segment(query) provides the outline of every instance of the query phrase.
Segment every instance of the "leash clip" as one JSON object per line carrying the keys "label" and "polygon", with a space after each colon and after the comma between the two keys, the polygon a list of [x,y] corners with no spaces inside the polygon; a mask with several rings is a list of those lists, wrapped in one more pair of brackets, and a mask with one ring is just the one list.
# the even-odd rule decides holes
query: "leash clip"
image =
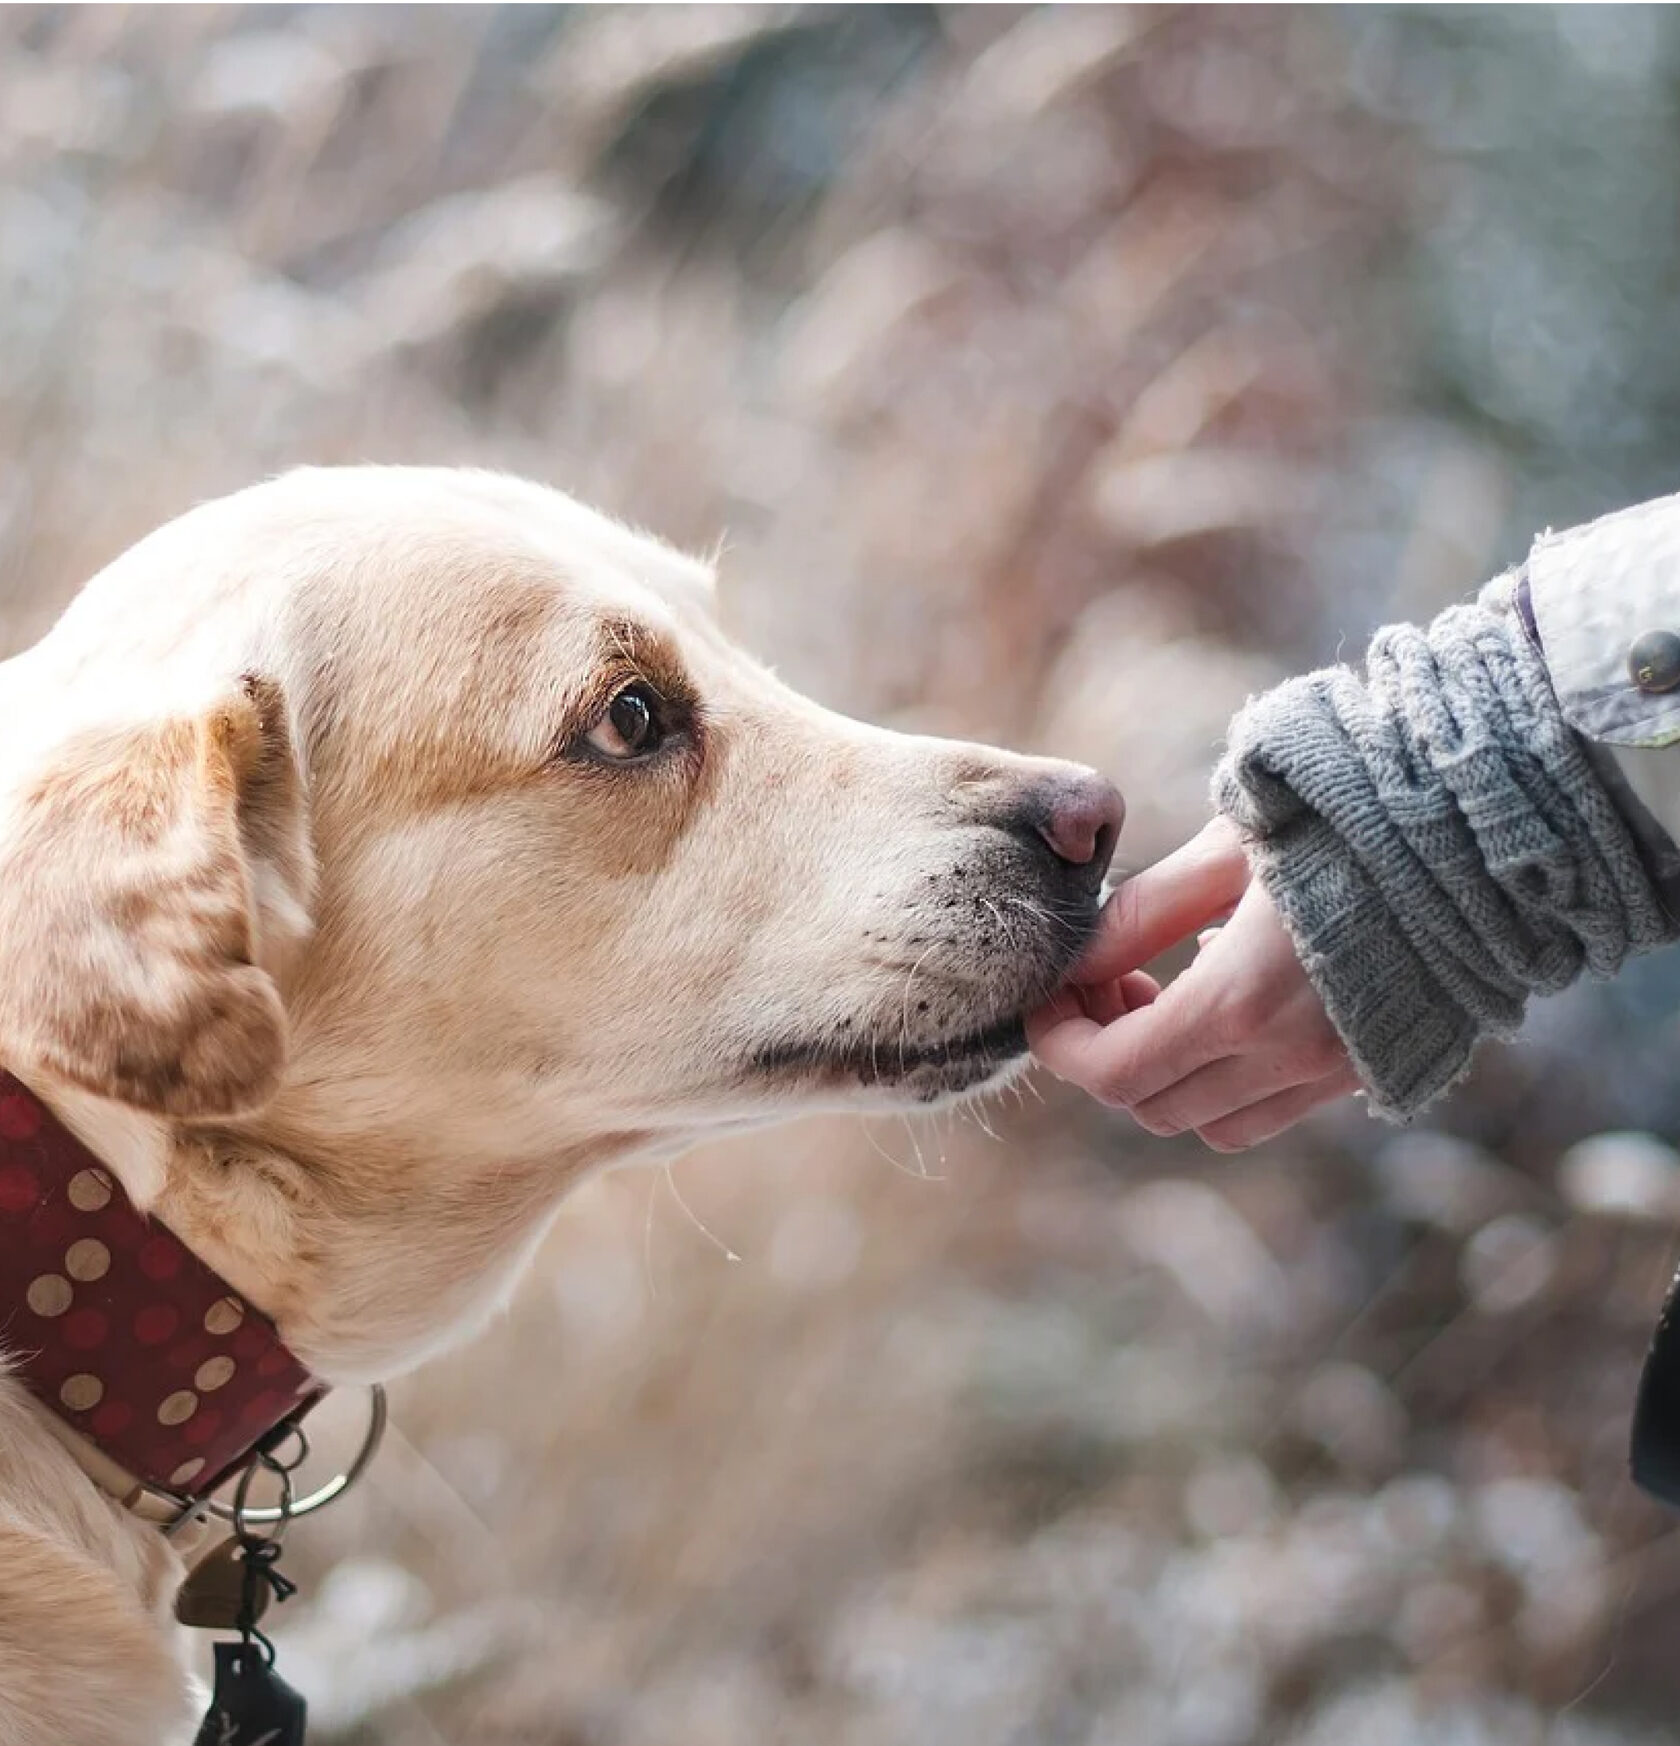
{"label": "leash clip", "polygon": [[[275,1672],[275,1646],[258,1626],[268,1600],[285,1601],[297,1588],[277,1568],[285,1533],[296,1510],[292,1474],[307,1459],[309,1443],[300,1425],[293,1420],[276,1427],[255,1450],[239,1478],[231,1509],[242,1574],[239,1604],[233,1623],[239,1641],[218,1643],[215,1650],[216,1676],[209,1709],[200,1727],[195,1746],[302,1746],[307,1718],[307,1702]],[[250,1489],[259,1471],[279,1481],[279,1505],[256,1510],[250,1503]]]}
{"label": "leash clip", "polygon": [[[381,1447],[388,1420],[388,1403],[383,1385],[370,1385],[370,1407],[368,1424],[357,1453],[345,1469],[317,1489],[292,1502],[286,1512],[287,1520],[313,1513],[340,1498],[359,1481]],[[147,1488],[147,1494],[172,1504],[176,1512],[162,1529],[166,1538],[173,1538],[207,1516],[236,1527],[237,1492],[234,1505],[209,1496],[189,1499]],[[263,1447],[277,1447],[290,1432],[302,1437],[298,1419],[316,1402],[311,1400],[273,1428],[250,1458],[241,1476],[241,1487],[249,1496],[244,1477],[260,1460]],[[270,1526],[282,1520],[279,1506],[254,1506],[245,1504],[242,1521],[253,1526]]]}
{"label": "leash clip", "polygon": [[[296,1585],[281,1575],[277,1567],[287,1527],[296,1512],[292,1474],[307,1458],[310,1446],[300,1424],[290,1421],[276,1427],[257,1448],[238,1480],[231,1509],[231,1519],[243,1569],[241,1597],[235,1623],[245,1655],[258,1651],[271,1670],[276,1656],[272,1643],[257,1626],[269,1598],[282,1602],[296,1592]],[[281,1491],[279,1504],[257,1512],[249,1502],[250,1488],[259,1471],[277,1479]],[[296,1443],[287,1460],[280,1455],[289,1438]]]}
{"label": "leash clip", "polygon": [[248,1480],[254,1468],[265,1461],[265,1451],[282,1446],[287,1435],[296,1435],[306,1452],[308,1446],[296,1415],[280,1422],[263,1440],[243,1474],[232,1506],[217,1499],[204,1499],[198,1507],[238,1529],[241,1519],[250,1526],[274,1526],[310,1514],[335,1501],[359,1481],[381,1446],[388,1420],[388,1402],[383,1385],[370,1385],[369,1421],[359,1450],[346,1469],[309,1494],[278,1506],[250,1506],[240,1501],[248,1495]]}

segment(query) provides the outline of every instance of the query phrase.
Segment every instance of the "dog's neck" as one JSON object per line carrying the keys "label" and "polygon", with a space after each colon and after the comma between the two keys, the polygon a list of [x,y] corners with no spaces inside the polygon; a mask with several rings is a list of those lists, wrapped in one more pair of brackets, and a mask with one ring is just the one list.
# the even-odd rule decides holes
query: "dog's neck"
{"label": "dog's neck", "polygon": [[286,1344],[317,1376],[334,1385],[386,1381],[477,1332],[504,1302],[520,1272],[541,1242],[566,1191],[596,1169],[648,1148],[644,1134],[610,1134],[544,1148],[530,1156],[455,1154],[451,1133],[429,1148],[412,1131],[392,1136],[375,1127],[323,1137],[324,1124],[303,1124],[283,1091],[272,1115],[228,1129],[190,1130],[74,1091],[42,1086],[42,1102],[114,1174],[137,1208],[165,1223],[196,1255],[274,1322]]}
{"label": "dog's neck", "polygon": [[171,1123],[90,1094],[58,1085],[32,1087],[40,1102],[117,1180],[130,1202],[142,1213],[160,1218],[243,1298],[274,1320],[274,1281],[289,1257],[278,1254],[265,1263],[254,1247],[233,1232],[183,1228],[179,1221],[193,1197],[181,1195],[180,1171],[173,1169],[183,1142]]}

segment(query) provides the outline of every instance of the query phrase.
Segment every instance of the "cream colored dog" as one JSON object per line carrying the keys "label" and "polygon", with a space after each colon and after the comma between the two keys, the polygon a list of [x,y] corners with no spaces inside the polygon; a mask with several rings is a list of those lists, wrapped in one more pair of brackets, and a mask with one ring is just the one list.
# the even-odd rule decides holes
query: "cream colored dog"
{"label": "cream colored dog", "polygon": [[[921,1106],[998,1083],[1024,1058],[1019,1015],[1055,984],[1088,933],[1122,809],[1110,785],[1078,767],[864,727],[805,701],[731,645],[714,621],[708,568],[535,485],[478,472],[352,469],[300,472],[191,512],[140,543],[88,585],[47,639],[0,668],[0,1058],[103,1158],[130,1194],[276,1322],[293,1353],[334,1383],[386,1379],[478,1329],[505,1296],[569,1186],[603,1164],[669,1154],[706,1134],[808,1108]],[[169,1608],[182,1568],[165,1540],[94,1486],[18,1384],[0,1379],[0,1743],[82,1746],[191,1738],[191,1697]]]}

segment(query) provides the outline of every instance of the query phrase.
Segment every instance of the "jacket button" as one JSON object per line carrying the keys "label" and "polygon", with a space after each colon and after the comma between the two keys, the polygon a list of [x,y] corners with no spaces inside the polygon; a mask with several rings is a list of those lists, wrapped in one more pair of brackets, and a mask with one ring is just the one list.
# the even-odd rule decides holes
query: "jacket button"
{"label": "jacket button", "polygon": [[1628,670],[1635,685],[1643,693],[1664,693],[1680,687],[1680,635],[1667,631],[1652,631],[1641,635],[1631,646],[1628,658]]}

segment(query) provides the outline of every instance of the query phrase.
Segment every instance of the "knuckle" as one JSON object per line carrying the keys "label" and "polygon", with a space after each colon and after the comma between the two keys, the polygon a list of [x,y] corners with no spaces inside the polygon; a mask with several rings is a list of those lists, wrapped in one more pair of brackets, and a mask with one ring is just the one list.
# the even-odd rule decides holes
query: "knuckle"
{"label": "knuckle", "polygon": [[1339,1069],[1345,1061],[1345,1049],[1338,1035],[1333,1030],[1325,1029],[1310,1037],[1300,1050],[1300,1059],[1305,1069],[1315,1077],[1325,1077]]}
{"label": "knuckle", "polygon": [[1198,1129],[1198,1137],[1213,1151],[1224,1154],[1236,1154],[1249,1149],[1255,1142],[1254,1137],[1245,1131],[1244,1125],[1239,1121],[1227,1119]]}
{"label": "knuckle", "polygon": [[1222,1031],[1232,1041],[1244,1041],[1267,1026],[1273,1015],[1273,1004],[1268,990],[1262,982],[1244,980],[1238,982],[1229,990],[1220,1015]]}
{"label": "knuckle", "polygon": [[1129,1108],[1137,1101],[1134,1078],[1126,1069],[1118,1067],[1106,1067],[1097,1072],[1089,1089],[1098,1100],[1111,1108]]}

